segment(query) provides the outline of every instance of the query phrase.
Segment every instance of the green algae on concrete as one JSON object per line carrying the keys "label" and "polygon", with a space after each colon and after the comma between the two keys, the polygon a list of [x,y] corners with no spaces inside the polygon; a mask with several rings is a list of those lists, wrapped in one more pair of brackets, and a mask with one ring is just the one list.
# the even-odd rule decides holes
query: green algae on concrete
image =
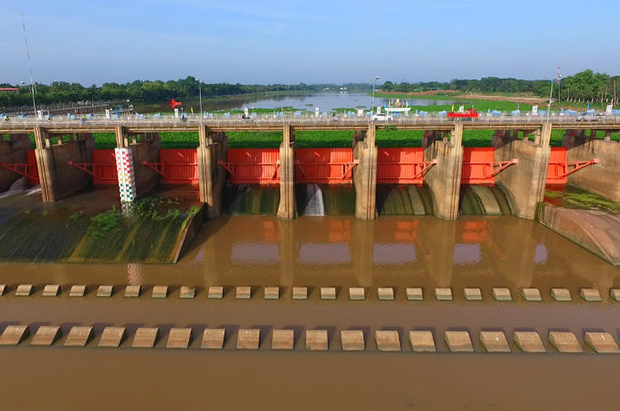
{"label": "green algae on concrete", "polygon": [[620,203],[590,192],[586,191],[575,186],[569,185],[564,187],[548,188],[545,192],[544,202],[547,204],[574,209],[591,210],[597,210],[615,213],[620,213]]}

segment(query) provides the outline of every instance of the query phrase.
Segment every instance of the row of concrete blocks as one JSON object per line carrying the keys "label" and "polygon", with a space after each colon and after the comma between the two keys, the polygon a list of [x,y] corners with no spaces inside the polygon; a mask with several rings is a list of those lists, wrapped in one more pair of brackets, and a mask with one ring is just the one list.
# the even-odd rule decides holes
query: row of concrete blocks
{"label": "row of concrete blocks", "polygon": [[[579,293],[582,299],[589,302],[601,302],[602,298],[599,290],[592,288],[582,288]],[[562,302],[571,302],[572,298],[570,291],[566,288],[551,288],[550,295],[554,300]],[[539,288],[523,288],[520,293],[523,299],[530,302],[543,301]],[[492,290],[492,297],[498,301],[513,301],[512,294],[509,288],[498,287]],[[411,301],[424,301],[424,293],[422,287],[406,287],[406,298]],[[481,288],[463,288],[463,295],[467,301],[481,301],[483,298]],[[389,301],[395,299],[395,290],[391,287],[377,287],[377,296],[379,300]],[[453,300],[452,288],[434,288],[434,296],[439,301],[449,301]],[[349,287],[349,300],[365,300],[367,290],[363,287]],[[252,295],[252,286],[236,286],[234,296],[238,299],[250,299]],[[337,296],[337,287],[320,287],[320,297],[324,300],[335,300]],[[276,286],[270,287],[264,287],[264,299],[280,299],[280,287]],[[308,299],[308,287],[292,287],[292,298],[298,300]],[[190,286],[181,286],[179,297],[185,299],[193,299],[196,295],[196,287]],[[82,297],[86,295],[87,285],[72,285],[69,292],[69,297]],[[114,285],[100,285],[97,289],[96,297],[111,297],[114,291]],[[29,284],[23,284],[16,287],[15,296],[31,296],[34,286]],[[168,286],[153,286],[152,291],[152,298],[168,298]],[[221,299],[224,295],[224,287],[220,286],[208,287],[208,298]],[[138,285],[125,286],[125,297],[139,297],[143,288]],[[43,290],[42,296],[57,296],[60,291],[60,285],[46,285]],[[615,301],[620,301],[620,289],[610,289],[610,297]],[[4,294],[7,285],[0,285],[0,295]]]}
{"label": "row of concrete blocks", "polygon": [[[612,335],[606,332],[585,332],[584,340],[597,354],[620,353],[618,346]],[[561,353],[580,353],[584,350],[573,332],[550,331],[548,337],[549,342]],[[481,331],[479,337],[480,341],[487,353],[511,353],[510,345],[503,331]],[[533,331],[515,331],[513,335],[514,344],[525,353],[545,353],[546,349],[538,333]],[[468,331],[446,331],[444,336],[447,347],[452,353],[473,352],[475,351]],[[402,349],[399,332],[392,330],[376,330],[374,334],[377,350],[383,352],[400,352]],[[427,330],[409,331],[408,337],[413,352],[436,352],[436,343],[432,332]],[[339,332],[342,351],[362,351],[366,349],[364,330],[343,330]],[[64,342],[65,347],[85,347],[93,335],[93,326],[72,326]],[[327,351],[329,347],[328,330],[305,330],[305,350],[310,351]],[[6,327],[0,338],[0,346],[16,346],[29,334],[29,325],[11,325]],[[277,329],[272,331],[271,350],[293,350],[295,346],[295,331],[291,329]],[[39,326],[30,343],[33,346],[50,346],[61,336],[60,326]],[[258,350],[260,346],[260,329],[239,329],[237,335],[236,348],[240,350]],[[159,329],[155,327],[142,327],[137,329],[131,344],[132,348],[153,348],[157,340]],[[126,336],[126,327],[105,327],[98,342],[99,347],[118,348]],[[192,328],[171,328],[165,348],[188,349],[191,340]],[[201,349],[222,349],[224,345],[226,329],[207,329],[202,334]]]}

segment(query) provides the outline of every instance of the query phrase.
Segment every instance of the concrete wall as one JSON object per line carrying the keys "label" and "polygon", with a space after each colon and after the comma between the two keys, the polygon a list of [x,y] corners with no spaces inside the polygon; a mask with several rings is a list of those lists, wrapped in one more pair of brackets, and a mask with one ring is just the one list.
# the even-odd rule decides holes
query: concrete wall
{"label": "concrete wall", "polygon": [[[0,163],[16,163],[23,164],[27,163],[27,150],[31,148],[31,142],[27,135],[23,135],[8,135],[8,141],[3,139],[1,134],[0,137]],[[8,190],[14,181],[21,177],[20,175],[12,171],[0,167],[0,193]]]}
{"label": "concrete wall", "polygon": [[51,136],[43,128],[35,127],[35,134],[37,163],[42,192],[43,202],[54,202],[79,191],[91,185],[92,177],[76,167],[67,165],[67,161],[92,163],[92,151],[95,147],[93,138],[76,140],[71,137],[60,144],[51,145]]}
{"label": "concrete wall", "polygon": [[365,220],[372,220],[376,218],[376,191],[377,169],[377,149],[375,143],[376,125],[370,125],[363,141],[357,141],[354,147],[354,159],[359,161],[359,164],[354,167],[353,174],[353,179],[356,192],[356,217]]}
{"label": "concrete wall", "polygon": [[615,201],[620,201],[620,179],[616,173],[620,170],[620,143],[613,141],[608,141],[587,137],[584,134],[572,136],[569,134],[563,138],[563,145],[568,148],[567,153],[567,159],[569,162],[580,161],[588,161],[598,157],[599,163],[584,168],[568,176],[568,183],[574,184],[587,190],[601,195]]}
{"label": "concrete wall", "polygon": [[209,131],[206,126],[201,126],[199,133],[199,146],[197,154],[198,164],[200,201],[206,204],[207,212],[207,217],[210,219],[218,218],[221,214],[222,192],[227,176],[227,172],[224,167],[218,164],[218,161],[226,161],[227,151],[227,139],[225,133],[214,133]]}
{"label": "concrete wall", "polygon": [[463,155],[462,139],[463,131],[463,124],[457,123],[449,138],[442,138],[438,132],[427,132],[423,140],[424,154],[424,161],[437,160],[437,164],[430,169],[424,177],[425,184],[428,186],[433,198],[434,213],[437,217],[448,220],[456,220],[459,212],[459,200]]}
{"label": "concrete wall", "polygon": [[278,208],[277,217],[285,219],[294,219],[297,215],[295,193],[295,142],[293,132],[291,126],[284,126],[283,133],[283,140],[280,146],[280,200]]}
{"label": "concrete wall", "polygon": [[159,162],[160,157],[161,141],[159,138],[154,139],[148,138],[142,141],[131,143],[129,146],[132,152],[134,168],[134,175],[136,187],[136,193],[137,197],[143,196],[159,184],[160,176],[155,170],[143,165],[143,161],[152,162]]}

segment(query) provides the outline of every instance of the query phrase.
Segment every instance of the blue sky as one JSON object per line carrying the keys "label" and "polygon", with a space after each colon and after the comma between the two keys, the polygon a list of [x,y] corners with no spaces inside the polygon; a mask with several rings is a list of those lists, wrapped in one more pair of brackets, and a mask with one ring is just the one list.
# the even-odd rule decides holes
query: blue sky
{"label": "blue sky", "polygon": [[261,1],[138,0],[94,2],[7,0],[1,5],[0,34],[0,82],[28,81],[28,67],[25,53],[21,11],[25,14],[35,81],[46,83],[57,80],[78,82],[87,85],[110,81],[123,82],[139,79],[175,79],[193,75],[207,82],[271,83],[364,82],[375,73],[383,80],[410,82],[491,76],[526,78],[553,78],[559,65],[566,76],[587,68],[610,74],[620,74],[620,32],[616,27],[620,13],[620,2],[609,1],[592,6],[582,1],[475,1],[471,0],[383,1],[268,0]]}

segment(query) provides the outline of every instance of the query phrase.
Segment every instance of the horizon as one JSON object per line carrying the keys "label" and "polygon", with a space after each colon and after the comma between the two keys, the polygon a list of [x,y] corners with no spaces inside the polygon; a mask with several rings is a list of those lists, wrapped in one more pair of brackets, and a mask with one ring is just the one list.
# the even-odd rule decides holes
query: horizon
{"label": "horizon", "polygon": [[421,5],[391,3],[379,8],[367,1],[332,3],[320,0],[312,4],[290,4],[280,0],[270,0],[261,5],[239,2],[222,4],[195,0],[140,0],[131,4],[119,3],[75,5],[61,0],[52,7],[42,1],[29,0],[4,7],[4,41],[0,45],[0,54],[7,57],[8,64],[0,66],[0,83],[18,84],[29,80],[21,11],[25,16],[34,81],[45,85],[58,80],[89,86],[95,84],[182,79],[190,75],[206,83],[253,84],[327,84],[368,83],[371,76],[380,75],[379,82],[410,83],[491,77],[531,80],[552,80],[561,65],[564,78],[586,69],[613,75],[620,65],[620,54],[607,52],[616,49],[620,35],[616,32],[565,30],[565,22],[579,12],[579,25],[583,27],[602,27],[613,24],[614,11],[620,11],[620,5],[609,4],[604,15],[573,0],[564,3],[563,7],[527,0],[509,13],[515,24],[506,24],[506,12],[489,1],[480,1],[475,4],[444,1]]}

